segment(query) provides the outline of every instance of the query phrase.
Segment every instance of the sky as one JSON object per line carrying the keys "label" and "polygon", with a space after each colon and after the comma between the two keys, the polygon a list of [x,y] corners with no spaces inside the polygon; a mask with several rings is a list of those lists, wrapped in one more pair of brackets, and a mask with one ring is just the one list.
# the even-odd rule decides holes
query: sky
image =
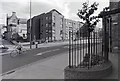
{"label": "sky", "polygon": [[[56,9],[57,10],[64,15],[65,18],[75,20],[77,21],[80,20],[78,16],[76,15],[78,11],[78,9],[81,9],[83,1],[84,2],[89,2],[89,4],[91,4],[95,2],[98,2],[99,4],[98,9],[95,14],[96,15],[100,13],[100,11],[102,11],[104,7],[108,7],[109,5],[109,0],[31,0],[31,2],[32,10],[31,8],[32,17],[36,15],[40,15],[39,14],[48,12],[53,9]],[[7,13],[10,17],[13,11],[16,12],[16,13],[19,18],[24,18],[29,19],[30,17],[30,0],[0,0],[0,22],[4,23],[4,19]]]}

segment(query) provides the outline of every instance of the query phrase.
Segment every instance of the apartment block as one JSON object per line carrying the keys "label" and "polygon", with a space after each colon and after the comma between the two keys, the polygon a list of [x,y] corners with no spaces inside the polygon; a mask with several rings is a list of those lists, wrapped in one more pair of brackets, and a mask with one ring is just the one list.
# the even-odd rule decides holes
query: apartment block
{"label": "apartment block", "polygon": [[77,31],[83,26],[83,22],[82,24],[81,22],[68,19],[65,19],[65,37],[67,41],[69,38],[69,31],[72,31],[73,33],[74,38],[77,37],[75,36]]}
{"label": "apartment block", "polygon": [[[68,40],[69,34],[70,27],[71,29],[73,26],[74,33],[81,25],[81,23],[77,21],[74,21],[69,19],[65,19],[63,15],[59,12],[56,10],[54,9],[46,13],[41,14],[37,16],[34,16],[31,20],[31,37],[32,41],[48,42],[57,41],[61,41]],[[30,34],[30,30],[29,28],[30,28],[29,24],[30,26],[30,20],[28,20],[28,40],[29,40]]]}
{"label": "apartment block", "polygon": [[[44,15],[45,14],[40,14],[42,15],[34,16],[35,17],[31,18],[31,20],[29,19],[27,22],[27,38],[29,42],[30,38],[30,32],[31,34],[31,40],[34,41],[39,40],[41,37],[41,32],[43,36],[43,32],[41,31],[43,27],[43,23],[41,23],[45,20],[43,20],[44,18],[43,19]],[[30,23],[31,22],[31,30],[30,27]],[[45,25],[45,24],[44,23],[44,25]]]}

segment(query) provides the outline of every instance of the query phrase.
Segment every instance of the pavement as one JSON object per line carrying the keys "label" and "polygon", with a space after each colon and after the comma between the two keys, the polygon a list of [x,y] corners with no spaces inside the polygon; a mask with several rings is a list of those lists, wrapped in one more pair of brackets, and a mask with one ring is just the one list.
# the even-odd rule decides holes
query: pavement
{"label": "pavement", "polygon": [[118,55],[119,57],[118,53],[110,53],[109,56],[109,58],[112,63],[112,69],[113,69],[111,74],[108,76],[104,78],[107,79],[119,79],[118,72],[119,74],[119,71],[118,66],[119,68],[118,64],[119,66],[119,62]]}
{"label": "pavement", "polygon": [[[64,79],[64,69],[68,64],[68,52],[66,52],[64,53],[50,57],[43,59],[31,64],[31,65],[26,66],[17,70],[1,77],[4,79]],[[112,72],[109,76],[101,78],[104,79],[118,79],[118,54],[116,54],[110,53],[109,56],[109,58],[113,65],[113,70]]]}
{"label": "pavement", "polygon": [[51,57],[45,58],[47,59],[40,60],[36,62],[31,65],[29,65],[16,71],[13,73],[6,75],[1,78],[6,79],[64,79],[64,69],[68,64],[68,53],[62,53],[64,54],[56,55]]}

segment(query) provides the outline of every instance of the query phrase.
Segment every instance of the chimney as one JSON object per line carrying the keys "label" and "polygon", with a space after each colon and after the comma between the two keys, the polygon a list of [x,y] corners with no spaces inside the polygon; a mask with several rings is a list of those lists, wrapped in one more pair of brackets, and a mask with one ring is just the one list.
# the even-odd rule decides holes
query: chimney
{"label": "chimney", "polygon": [[16,12],[12,12],[12,15],[16,15]]}

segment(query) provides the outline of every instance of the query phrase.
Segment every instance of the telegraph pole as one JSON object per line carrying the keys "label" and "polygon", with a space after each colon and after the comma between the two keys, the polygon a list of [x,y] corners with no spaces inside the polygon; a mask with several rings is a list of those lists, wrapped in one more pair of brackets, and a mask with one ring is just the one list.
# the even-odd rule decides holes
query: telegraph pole
{"label": "telegraph pole", "polygon": [[32,27],[31,22],[32,24],[31,19],[31,0],[30,1],[30,49],[32,49],[31,38],[32,31],[31,30],[31,25]]}

